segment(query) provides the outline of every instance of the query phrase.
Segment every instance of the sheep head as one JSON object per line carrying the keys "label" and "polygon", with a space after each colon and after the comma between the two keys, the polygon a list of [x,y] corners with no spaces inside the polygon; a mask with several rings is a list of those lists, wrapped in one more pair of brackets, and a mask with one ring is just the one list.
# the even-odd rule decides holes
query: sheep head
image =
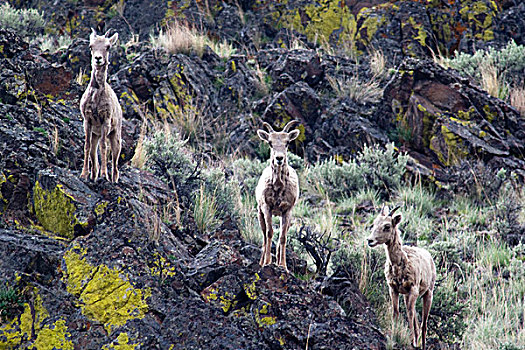
{"label": "sheep head", "polygon": [[263,125],[268,131],[260,129],[257,132],[259,138],[269,144],[271,152],[270,158],[272,166],[278,169],[284,166],[287,166],[287,151],[289,144],[299,136],[300,131],[296,129],[289,132],[290,128],[298,121],[292,120],[284,127],[282,131],[278,132],[273,129],[271,125],[265,122]]}
{"label": "sheep head", "polygon": [[395,213],[399,207],[398,205],[390,211],[388,206],[383,206],[381,211],[374,221],[371,235],[367,239],[369,247],[374,247],[380,244],[387,243],[393,240],[395,234],[397,234],[396,230],[398,225],[402,219],[402,213]]}
{"label": "sheep head", "polygon": [[97,35],[95,30],[92,27],[92,32],[90,36],[90,43],[89,45],[91,53],[93,67],[102,67],[107,65],[109,61],[109,50],[111,46],[115,44],[118,38],[118,33],[115,33],[113,36],[109,37],[109,31],[102,36]]}

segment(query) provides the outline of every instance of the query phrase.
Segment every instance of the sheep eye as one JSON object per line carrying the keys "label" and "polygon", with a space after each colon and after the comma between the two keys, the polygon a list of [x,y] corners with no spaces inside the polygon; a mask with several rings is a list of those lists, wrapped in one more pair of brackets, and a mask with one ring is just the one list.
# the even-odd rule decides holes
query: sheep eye
{"label": "sheep eye", "polygon": [[389,231],[390,229],[390,225],[385,225],[383,229],[385,231]]}

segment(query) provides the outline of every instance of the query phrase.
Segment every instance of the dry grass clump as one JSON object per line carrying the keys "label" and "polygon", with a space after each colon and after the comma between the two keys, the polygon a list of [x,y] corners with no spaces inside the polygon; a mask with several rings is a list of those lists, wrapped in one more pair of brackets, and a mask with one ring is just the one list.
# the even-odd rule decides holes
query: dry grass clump
{"label": "dry grass clump", "polygon": [[347,76],[341,78],[327,77],[328,81],[338,97],[346,98],[347,97],[359,103],[367,103],[369,102],[374,103],[379,101],[382,95],[383,91],[380,87],[379,81],[375,78],[373,78],[368,81],[362,81],[357,74],[349,77]]}
{"label": "dry grass clump", "polygon": [[205,34],[200,31],[196,28],[179,22],[174,22],[164,30],[160,30],[158,37],[151,36],[150,41],[155,48],[163,48],[168,52],[174,54],[180,53],[187,54],[193,53],[201,57],[207,45],[221,58],[230,58],[237,50],[226,40],[219,42],[212,40]]}
{"label": "dry grass clump", "polygon": [[385,73],[386,65],[386,60],[384,54],[381,49],[378,49],[372,48],[370,52],[370,69],[374,76],[381,76]]}
{"label": "dry grass clump", "polygon": [[487,60],[480,65],[481,83],[482,88],[490,94],[491,96],[499,98],[505,98],[508,92],[508,87],[506,84],[504,79],[499,72],[498,68],[491,60]]}
{"label": "dry grass clump", "polygon": [[525,88],[521,87],[516,87],[512,89],[511,90],[509,94],[510,100],[511,105],[517,109],[520,113],[522,117],[525,117]]}
{"label": "dry grass clump", "polygon": [[199,32],[196,28],[188,26],[178,22],[175,22],[164,30],[160,30],[158,37],[151,37],[151,41],[154,47],[162,47],[168,52],[173,54],[180,53],[189,54],[194,53],[202,57],[206,43],[207,36]]}

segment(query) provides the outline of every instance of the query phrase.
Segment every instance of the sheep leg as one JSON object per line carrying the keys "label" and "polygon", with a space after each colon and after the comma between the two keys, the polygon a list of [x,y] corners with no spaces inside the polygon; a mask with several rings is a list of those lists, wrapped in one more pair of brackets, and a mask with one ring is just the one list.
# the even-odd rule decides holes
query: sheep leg
{"label": "sheep leg", "polygon": [[98,154],[98,144],[101,136],[94,133],[92,133],[91,138],[90,158],[91,160],[91,179],[95,182],[98,178],[99,171]]}
{"label": "sheep leg", "polygon": [[81,178],[86,179],[87,179],[89,171],[89,164],[90,152],[92,141],[92,133],[91,126],[85,118],[84,120],[85,141],[84,148],[84,159],[82,171],[81,176]]}
{"label": "sheep leg", "polygon": [[389,289],[392,305],[393,310],[392,315],[392,332],[394,331],[395,323],[398,320],[399,316],[399,293],[394,290],[394,289],[390,287]]}
{"label": "sheep leg", "polygon": [[419,335],[418,334],[418,328],[419,326],[417,322],[415,310],[415,306],[418,295],[414,292],[410,292],[410,293],[404,296],[405,300],[405,306],[406,304],[409,326],[410,332],[412,336],[412,343],[414,347],[417,347],[417,343]]}
{"label": "sheep leg", "polygon": [[266,208],[265,209],[264,215],[266,227],[266,242],[265,258],[264,265],[267,265],[272,263],[271,247],[273,235],[272,216],[271,212]]}
{"label": "sheep leg", "polygon": [[396,320],[399,318],[399,293],[393,289],[391,287],[390,290],[390,294],[392,302],[393,310],[393,319]]}
{"label": "sheep leg", "polygon": [[120,156],[121,150],[121,140],[120,135],[118,135],[114,130],[109,136],[111,149],[112,161],[112,172],[111,181],[115,183],[118,182],[119,177],[118,162]]}
{"label": "sheep leg", "polygon": [[424,350],[426,346],[426,342],[427,324],[429,314],[431,307],[433,296],[432,290],[428,290],[423,296],[423,305],[421,333],[422,339],[422,349]]}
{"label": "sheep leg", "polygon": [[266,226],[266,222],[265,220],[263,211],[259,207],[258,210],[258,217],[261,228],[263,233],[263,237],[262,252],[259,264],[264,267],[265,258],[266,254],[267,239]]}
{"label": "sheep leg", "polygon": [[101,158],[101,167],[100,176],[104,178],[109,181],[109,179],[107,169],[107,141],[108,137],[107,136],[107,132],[108,128],[104,126],[102,128],[102,134],[100,142]]}
{"label": "sheep leg", "polygon": [[287,234],[290,226],[291,220],[291,211],[286,212],[281,218],[281,230],[279,238],[279,245],[277,253],[277,261],[279,266],[283,266],[287,272],[288,271],[286,261],[286,248]]}

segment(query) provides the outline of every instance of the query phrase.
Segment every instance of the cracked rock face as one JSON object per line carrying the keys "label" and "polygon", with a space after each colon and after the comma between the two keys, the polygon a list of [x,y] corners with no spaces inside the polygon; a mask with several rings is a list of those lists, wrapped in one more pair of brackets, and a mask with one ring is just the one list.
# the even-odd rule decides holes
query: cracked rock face
{"label": "cracked rock face", "polygon": [[487,162],[504,163],[521,174],[525,164],[521,158],[525,136],[524,130],[525,122],[518,112],[502,101],[492,97],[479,88],[450,70],[445,70],[432,62],[407,59],[400,67],[399,72],[385,89],[383,106],[390,108],[395,117],[392,122],[399,131],[411,131],[403,136],[403,141],[411,152],[424,163],[432,162],[436,169],[457,164],[462,160],[469,159],[474,155]]}

